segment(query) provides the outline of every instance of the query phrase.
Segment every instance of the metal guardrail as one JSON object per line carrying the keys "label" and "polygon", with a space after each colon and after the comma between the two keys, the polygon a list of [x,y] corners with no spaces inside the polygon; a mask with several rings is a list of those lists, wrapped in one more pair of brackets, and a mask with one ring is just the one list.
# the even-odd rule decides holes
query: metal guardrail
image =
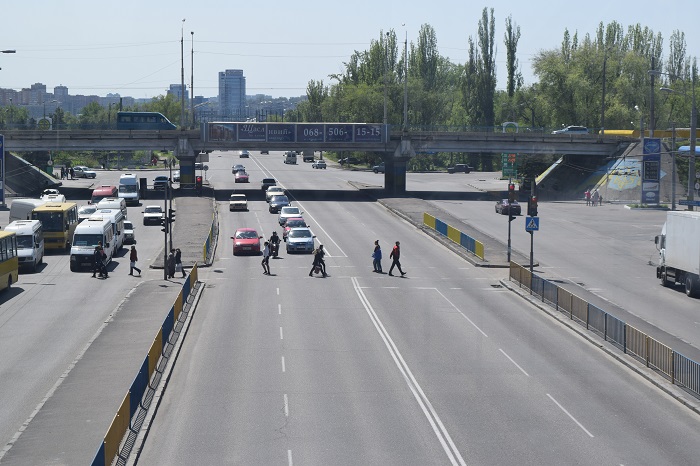
{"label": "metal guardrail", "polygon": [[[187,304],[198,281],[198,266],[196,262],[190,272],[155,338],[138,372],[117,411],[92,461],[92,466],[102,466],[111,465],[117,456],[125,435],[135,436],[141,426],[136,424],[143,421],[143,413],[147,410],[158,382],[169,357],[182,329]],[[127,441],[125,444],[130,448],[134,443]],[[120,457],[118,462],[122,462],[124,458]]]}
{"label": "metal guardrail", "polygon": [[622,351],[668,379],[671,383],[683,388],[694,397],[700,399],[700,364],[675,351],[670,347],[641,331],[550,281],[531,273],[527,268],[511,261],[509,279],[518,283],[521,288],[528,289],[532,295],[539,297],[542,302],[569,316],[569,318],[602,337]]}
{"label": "metal guardrail", "polygon": [[484,245],[479,241],[462,232],[455,228],[432,216],[427,213],[424,213],[424,224],[432,229],[445,236],[457,244],[460,245],[484,261]]}

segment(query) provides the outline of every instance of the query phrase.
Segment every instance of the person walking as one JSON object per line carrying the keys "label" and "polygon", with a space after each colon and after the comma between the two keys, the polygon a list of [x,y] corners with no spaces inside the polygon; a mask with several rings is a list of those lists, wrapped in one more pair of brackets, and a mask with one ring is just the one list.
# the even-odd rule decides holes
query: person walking
{"label": "person walking", "polygon": [[167,257],[166,265],[167,269],[167,277],[170,278],[174,278],[175,272],[175,251],[176,250],[172,249]]}
{"label": "person walking", "polygon": [[101,265],[102,259],[101,242],[98,242],[98,245],[94,247],[93,258],[93,273],[92,278],[97,278],[95,274],[99,273],[101,278],[102,276]]}
{"label": "person walking", "polygon": [[265,241],[264,245],[263,254],[263,258],[261,264],[264,270],[263,274],[270,275],[269,261],[270,257],[270,245],[268,241]]}
{"label": "person walking", "polygon": [[186,272],[185,274],[181,258],[182,254],[180,249],[176,247],[175,252],[175,270],[176,274],[178,272],[182,273],[182,278],[186,278]]}
{"label": "person walking", "polygon": [[133,271],[136,270],[138,273],[140,277],[141,275],[141,269],[137,268],[136,265],[138,259],[136,247],[132,244],[130,251],[130,270],[129,275],[133,275]]}
{"label": "person walking", "polygon": [[309,271],[309,276],[312,276],[314,271],[318,267],[321,271],[323,277],[327,277],[326,269],[324,260],[325,252],[322,245],[318,245],[320,246],[314,251],[314,259],[310,273]]}
{"label": "person walking", "polygon": [[372,254],[373,260],[373,265],[374,269],[373,272],[379,273],[383,273],[381,264],[382,254],[381,248],[377,239],[374,243],[375,245],[374,250]]}
{"label": "person walking", "polygon": [[393,260],[388,275],[393,276],[392,272],[395,266],[397,267],[402,277],[407,274],[402,271],[401,265],[399,260],[400,258],[400,242],[397,240],[390,254],[390,258]]}
{"label": "person walking", "polygon": [[595,189],[592,194],[591,199],[591,206],[597,206],[598,204],[599,198],[599,194],[597,189]]}
{"label": "person walking", "polygon": [[586,205],[589,206],[590,206],[591,198],[591,193],[589,189],[586,189],[584,196],[586,201]]}

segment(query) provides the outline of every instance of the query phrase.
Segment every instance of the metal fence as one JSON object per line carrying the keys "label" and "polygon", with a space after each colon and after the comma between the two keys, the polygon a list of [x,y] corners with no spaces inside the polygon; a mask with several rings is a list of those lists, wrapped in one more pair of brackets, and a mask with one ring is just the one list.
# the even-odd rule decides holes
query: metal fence
{"label": "metal fence", "polygon": [[521,288],[528,289],[532,295],[540,298],[542,302],[567,315],[569,318],[597,334],[618,348],[657,372],[674,384],[683,388],[700,400],[700,364],[676,352],[668,346],[592,304],[580,297],[550,281],[531,273],[527,268],[511,261],[509,277],[511,281],[517,282]]}

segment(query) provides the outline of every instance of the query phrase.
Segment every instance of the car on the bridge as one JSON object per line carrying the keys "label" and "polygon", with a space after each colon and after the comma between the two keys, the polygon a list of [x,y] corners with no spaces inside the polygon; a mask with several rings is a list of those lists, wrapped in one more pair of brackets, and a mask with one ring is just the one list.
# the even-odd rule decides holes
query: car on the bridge
{"label": "car on the bridge", "polygon": [[240,150],[239,153],[239,158],[249,158],[250,156],[250,154],[248,150]]}
{"label": "car on the bridge", "polygon": [[384,161],[373,167],[373,171],[375,174],[380,173],[385,173],[385,165]]}
{"label": "car on the bridge", "polygon": [[164,217],[164,213],[160,205],[151,205],[147,206],[143,212],[143,224],[146,225],[150,224],[154,224],[158,225]]}
{"label": "car on the bridge", "polygon": [[232,211],[237,210],[241,210],[248,211],[247,198],[245,194],[231,194],[229,201],[229,210]]}
{"label": "car on the bridge", "polygon": [[510,214],[515,215],[521,215],[521,208],[520,204],[516,201],[509,202],[509,199],[502,199],[497,201],[495,207],[495,212],[499,214],[506,215]]}
{"label": "car on the bridge", "polygon": [[319,169],[326,169],[327,167],[325,160],[315,160],[312,164],[312,168]]}
{"label": "car on the bridge", "polygon": [[286,244],[286,253],[299,252],[313,253],[314,248],[314,239],[315,237],[309,228],[305,227],[300,227],[296,228],[291,228],[288,234]]}
{"label": "car on the bridge", "polygon": [[269,213],[279,213],[282,208],[290,205],[290,201],[288,197],[284,195],[276,195],[271,198],[269,204]]}
{"label": "car on the bridge", "polygon": [[96,178],[96,172],[90,169],[86,166],[76,166],[74,167],[73,168],[74,174],[76,178],[86,178],[90,179],[92,178]]}
{"label": "car on the bridge", "polygon": [[261,155],[265,155],[269,154],[269,151],[267,150],[261,150],[260,153]]}
{"label": "car on the bridge", "polygon": [[589,132],[588,128],[583,126],[568,126],[564,128],[559,130],[552,131],[552,134],[588,134]]}
{"label": "car on the bridge", "polygon": [[249,175],[243,170],[239,170],[235,175],[235,183],[248,183],[249,181]]}
{"label": "car on the bridge", "polygon": [[233,240],[233,255],[243,254],[243,253],[259,255],[261,251],[260,242],[261,236],[259,236],[256,230],[252,228],[240,228],[235,231],[235,235],[231,237]]}
{"label": "car on the bridge", "polygon": [[241,164],[234,164],[232,168],[232,173],[234,174],[241,170],[245,171],[245,166]]}

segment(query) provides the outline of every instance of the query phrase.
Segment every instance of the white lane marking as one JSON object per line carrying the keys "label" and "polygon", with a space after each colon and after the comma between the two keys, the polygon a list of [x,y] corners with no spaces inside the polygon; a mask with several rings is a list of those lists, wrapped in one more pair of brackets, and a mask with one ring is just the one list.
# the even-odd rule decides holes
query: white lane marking
{"label": "white lane marking", "polygon": [[488,338],[488,335],[482,330],[468,317],[447,298],[437,289],[434,290],[439,294],[458,312],[473,326],[480,332],[483,336]]}
{"label": "white lane marking", "polygon": [[575,418],[558,402],[549,394],[547,392],[547,395],[559,408],[577,424],[589,437],[593,438],[594,436]]}
{"label": "white lane marking", "polygon": [[359,285],[356,277],[351,278],[356,292],[369,317],[383,341],[396,365],[402,374],[406,383],[427,419],[449,459],[452,465],[461,465],[466,466],[465,462],[444,425],[427,397],[413,375],[404,359],[366,297]]}
{"label": "white lane marking", "polygon": [[293,466],[292,454],[292,450],[288,450],[287,452],[288,462],[288,466]]}
{"label": "white lane marking", "polygon": [[282,372],[285,373],[286,371],[285,358],[283,355],[281,358],[282,368]]}
{"label": "white lane marking", "polygon": [[499,351],[501,351],[503,355],[507,358],[524,374],[529,377],[530,377],[528,373],[519,365],[503,350],[499,348]]}
{"label": "white lane marking", "polygon": [[280,292],[279,288],[276,288],[276,292],[279,297]]}
{"label": "white lane marking", "polygon": [[283,329],[284,328],[280,327],[280,339],[283,340]]}
{"label": "white lane marking", "polygon": [[284,395],[284,413],[287,418],[289,415],[289,410],[288,397],[286,393]]}
{"label": "white lane marking", "polygon": [[278,314],[281,315],[281,304],[278,304]]}

